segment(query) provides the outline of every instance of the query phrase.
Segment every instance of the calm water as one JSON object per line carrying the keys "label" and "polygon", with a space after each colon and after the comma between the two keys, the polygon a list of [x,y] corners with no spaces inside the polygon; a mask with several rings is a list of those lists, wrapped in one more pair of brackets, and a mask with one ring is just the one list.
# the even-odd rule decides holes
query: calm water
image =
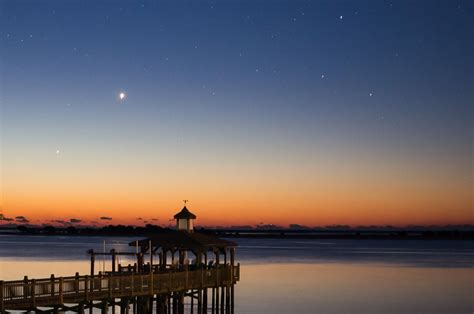
{"label": "calm water", "polygon": [[[474,285],[474,241],[406,241],[304,240],[238,239],[239,247],[237,253],[238,260],[241,264],[241,280],[236,286],[236,313],[473,313]],[[133,238],[105,238],[0,236],[0,280],[18,279],[26,275],[30,277],[48,277],[52,272],[56,275],[71,275],[78,271],[82,274],[87,274],[89,267],[86,249],[103,250],[103,240],[106,240],[106,249],[129,250],[127,244]],[[100,261],[98,267],[103,268]]]}

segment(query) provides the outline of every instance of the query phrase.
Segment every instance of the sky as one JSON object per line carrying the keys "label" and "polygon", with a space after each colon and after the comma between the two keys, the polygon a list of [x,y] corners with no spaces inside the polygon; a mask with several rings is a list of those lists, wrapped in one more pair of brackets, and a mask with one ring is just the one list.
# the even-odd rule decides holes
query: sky
{"label": "sky", "polygon": [[27,1],[1,0],[0,5],[0,59],[1,213],[14,222],[49,223],[53,221],[90,224],[114,223],[139,224],[148,221],[165,225],[182,206],[182,199],[189,199],[188,208],[197,215],[197,225],[297,224],[319,226],[335,224],[360,225],[461,224],[474,223],[472,207],[473,178],[472,147],[474,26],[472,1],[236,1]]}

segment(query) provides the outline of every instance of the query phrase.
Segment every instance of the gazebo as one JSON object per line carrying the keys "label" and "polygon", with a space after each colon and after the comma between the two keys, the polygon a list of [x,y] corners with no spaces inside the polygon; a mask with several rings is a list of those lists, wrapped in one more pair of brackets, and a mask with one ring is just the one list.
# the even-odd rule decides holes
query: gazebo
{"label": "gazebo", "polygon": [[[176,230],[164,229],[160,232],[153,235],[146,239],[130,242],[129,245],[138,248],[138,272],[150,272],[150,265],[154,271],[163,271],[167,269],[181,269],[186,265],[192,268],[206,267],[210,267],[227,264],[234,265],[235,261],[235,249],[238,245],[234,242],[222,239],[212,235],[194,232],[194,221],[197,217],[184,206],[180,212],[174,215],[176,222]],[[146,266],[142,257],[146,254],[150,254],[150,261]],[[158,263],[153,262],[153,256],[158,256]]]}

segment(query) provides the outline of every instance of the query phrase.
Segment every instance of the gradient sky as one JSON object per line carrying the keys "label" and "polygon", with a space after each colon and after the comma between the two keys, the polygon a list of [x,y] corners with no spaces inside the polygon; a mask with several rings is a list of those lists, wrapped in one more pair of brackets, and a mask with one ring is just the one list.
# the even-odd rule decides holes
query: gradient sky
{"label": "gradient sky", "polygon": [[[25,216],[32,224],[75,218],[87,224],[104,216],[114,218],[105,222],[133,224],[154,218],[164,225],[182,206],[181,199],[190,199],[189,208],[198,215],[197,225],[236,225],[261,223],[319,225],[338,224],[361,225],[453,224],[474,223],[472,208],[473,177],[472,148],[474,26],[472,1],[142,1],[0,1],[1,111],[1,205],[5,217]],[[120,92],[127,93],[124,101],[117,98]]]}

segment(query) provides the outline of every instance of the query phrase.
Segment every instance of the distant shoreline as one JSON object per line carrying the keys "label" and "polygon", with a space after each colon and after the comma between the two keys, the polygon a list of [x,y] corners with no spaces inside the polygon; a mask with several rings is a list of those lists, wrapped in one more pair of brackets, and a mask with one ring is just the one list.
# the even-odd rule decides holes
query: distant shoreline
{"label": "distant shoreline", "polygon": [[[474,229],[460,230],[459,229],[427,230],[399,229],[391,230],[351,229],[327,229],[323,230],[315,229],[306,229],[302,230],[290,229],[275,229],[271,230],[251,229],[208,229],[202,228],[195,231],[214,235],[224,238],[271,239],[336,239],[369,240],[474,240]],[[145,237],[160,233],[170,229],[156,226],[144,227],[108,226],[100,229],[88,228],[20,228],[16,229],[8,228],[0,229],[0,235],[7,235],[68,236],[78,236],[82,237],[95,236]]]}

